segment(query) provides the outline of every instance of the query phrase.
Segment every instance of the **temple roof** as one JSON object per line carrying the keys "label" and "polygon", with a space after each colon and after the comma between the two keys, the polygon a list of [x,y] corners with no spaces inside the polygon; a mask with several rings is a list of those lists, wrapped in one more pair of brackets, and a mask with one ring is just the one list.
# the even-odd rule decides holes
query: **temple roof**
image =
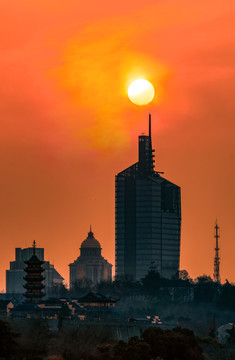
{"label": "temple roof", "polygon": [[101,246],[98,240],[96,240],[92,231],[90,230],[89,234],[88,232],[88,237],[82,242],[81,247],[82,248],[100,248],[101,250]]}
{"label": "temple roof", "polygon": [[41,261],[34,253],[28,261],[25,261],[25,264],[29,265],[30,264],[40,264],[40,265],[44,264],[44,261]]}
{"label": "temple roof", "polygon": [[114,303],[118,301],[120,299],[116,299],[111,297],[106,297],[106,296],[99,293],[95,293],[91,291],[83,297],[77,299],[79,303],[87,302],[87,303],[91,302],[91,303],[95,302],[100,303],[104,303],[109,302]]}
{"label": "temple roof", "polygon": [[31,302],[27,302],[27,303],[20,304],[10,310],[14,312],[21,311],[41,311],[40,307],[35,303]]}

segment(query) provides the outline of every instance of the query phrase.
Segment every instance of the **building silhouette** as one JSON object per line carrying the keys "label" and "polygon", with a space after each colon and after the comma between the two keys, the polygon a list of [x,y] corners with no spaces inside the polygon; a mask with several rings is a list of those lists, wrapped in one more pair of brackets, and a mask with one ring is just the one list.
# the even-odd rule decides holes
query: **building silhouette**
{"label": "building silhouette", "polygon": [[24,296],[25,296],[27,301],[32,302],[39,302],[43,296],[45,296],[43,290],[46,286],[42,283],[45,279],[42,274],[45,271],[43,267],[44,261],[41,261],[36,255],[35,251],[36,245],[35,241],[34,239],[33,246],[33,254],[29,260],[25,261],[26,267],[24,270],[26,272],[26,276],[24,277],[25,283],[24,287],[26,290]]}
{"label": "building silhouette", "polygon": [[152,149],[151,128],[151,115],[149,115],[149,135],[139,135],[139,158],[137,162],[121,172],[116,176],[115,183],[115,245],[116,277],[128,277],[134,280],[139,280],[145,276],[149,270],[151,265],[154,264],[156,270],[163,277],[170,278],[179,271],[180,251],[181,223],[181,196],[179,187],[161,176],[161,173],[154,170],[154,150]]}
{"label": "building silhouette", "polygon": [[80,255],[73,263],[69,264],[70,270],[70,287],[79,282],[87,281],[91,285],[95,285],[102,281],[112,281],[112,264],[105,260],[101,254],[101,246],[98,240],[96,240],[93,233],[90,228],[88,236],[82,243],[80,249]]}
{"label": "building silhouette", "polygon": [[25,282],[24,278],[25,274],[24,270],[25,266],[25,262],[29,260],[35,252],[35,254],[39,260],[44,262],[43,266],[44,270],[44,276],[45,278],[43,282],[45,286],[45,293],[48,294],[52,290],[55,285],[59,285],[63,283],[63,278],[49,261],[44,261],[44,248],[39,248],[29,247],[24,249],[20,248],[15,248],[15,260],[10,262],[10,269],[6,271],[6,293],[11,294],[23,294],[25,291],[24,286]]}

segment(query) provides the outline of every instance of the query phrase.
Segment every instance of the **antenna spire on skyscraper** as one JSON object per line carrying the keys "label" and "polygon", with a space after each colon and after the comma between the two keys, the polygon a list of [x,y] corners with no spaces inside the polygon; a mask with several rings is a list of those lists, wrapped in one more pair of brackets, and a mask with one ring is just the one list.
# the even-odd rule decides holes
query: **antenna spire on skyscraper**
{"label": "antenna spire on skyscraper", "polygon": [[151,113],[149,113],[149,166],[151,173],[154,169],[154,159],[153,161],[154,156],[153,154],[154,150],[152,148],[152,144],[151,127]]}
{"label": "antenna spire on skyscraper", "polygon": [[149,137],[151,143],[151,115],[149,112]]}

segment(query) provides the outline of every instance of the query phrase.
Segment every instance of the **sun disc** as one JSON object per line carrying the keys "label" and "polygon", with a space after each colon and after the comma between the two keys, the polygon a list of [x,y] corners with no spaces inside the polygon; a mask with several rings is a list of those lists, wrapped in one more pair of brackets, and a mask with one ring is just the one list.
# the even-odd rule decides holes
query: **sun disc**
{"label": "sun disc", "polygon": [[154,97],[155,93],[154,87],[153,86],[150,82],[144,79],[138,79],[131,83],[128,89],[128,96],[129,98],[134,104],[139,105],[146,105],[152,101]]}

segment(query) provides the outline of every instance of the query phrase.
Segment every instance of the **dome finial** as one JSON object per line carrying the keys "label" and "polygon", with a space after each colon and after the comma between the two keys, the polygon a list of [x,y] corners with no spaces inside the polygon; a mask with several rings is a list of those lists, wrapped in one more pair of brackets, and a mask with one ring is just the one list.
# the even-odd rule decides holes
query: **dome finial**
{"label": "dome finial", "polygon": [[89,237],[93,237],[92,227],[90,223],[90,230],[88,234]]}

